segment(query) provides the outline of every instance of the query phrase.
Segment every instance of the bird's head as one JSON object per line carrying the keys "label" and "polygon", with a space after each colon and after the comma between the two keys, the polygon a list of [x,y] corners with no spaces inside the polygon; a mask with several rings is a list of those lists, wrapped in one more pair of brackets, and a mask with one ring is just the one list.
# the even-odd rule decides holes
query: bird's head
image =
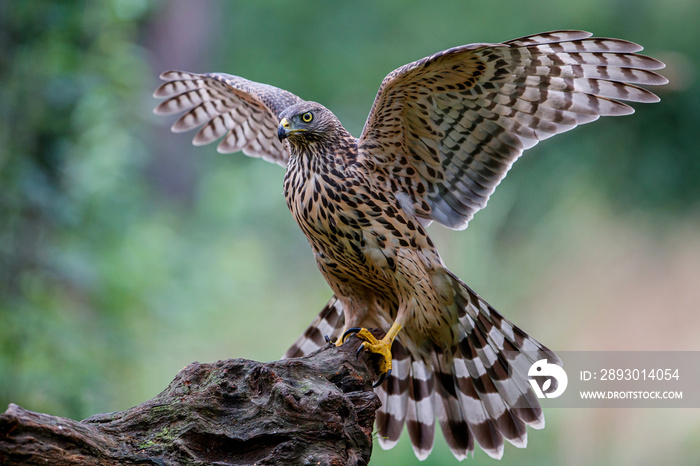
{"label": "bird's head", "polygon": [[282,111],[280,115],[280,122],[278,128],[278,137],[280,140],[287,139],[293,144],[306,144],[315,141],[322,141],[332,134],[335,129],[341,125],[332,112],[321,105],[314,102],[300,102]]}

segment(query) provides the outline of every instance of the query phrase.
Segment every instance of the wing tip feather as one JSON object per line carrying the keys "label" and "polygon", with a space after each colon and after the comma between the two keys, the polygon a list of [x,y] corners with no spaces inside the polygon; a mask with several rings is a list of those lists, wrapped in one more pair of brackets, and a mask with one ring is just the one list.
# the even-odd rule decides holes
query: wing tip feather
{"label": "wing tip feather", "polygon": [[191,130],[197,126],[191,126],[185,123],[182,118],[179,118],[171,127],[171,132],[172,132],[177,134],[186,132]]}

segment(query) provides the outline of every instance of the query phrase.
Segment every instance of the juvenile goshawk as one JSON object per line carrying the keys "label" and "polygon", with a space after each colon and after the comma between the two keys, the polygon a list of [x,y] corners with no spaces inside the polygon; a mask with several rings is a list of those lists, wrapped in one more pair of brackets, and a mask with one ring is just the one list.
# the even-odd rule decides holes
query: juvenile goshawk
{"label": "juvenile goshawk", "polygon": [[[319,268],[335,295],[285,356],[304,356],[324,344],[324,335],[341,342],[346,331],[357,331],[367,350],[382,354],[384,375],[375,390],[383,403],[376,420],[381,447],[393,447],[406,423],[416,456],[424,459],[432,449],[436,416],[453,454],[460,459],[473,451],[475,441],[491,456],[501,458],[505,439],[519,448],[526,445],[526,425],[538,429],[545,425],[542,412],[527,380],[526,368],[537,358],[561,364],[553,353],[503,317],[447,269],[425,229],[433,220],[451,229],[463,229],[486,201],[522,152],[546,138],[607,115],[627,115],[634,109],[618,101],[657,102],[656,95],[633,84],[658,85],[668,81],[652,71],[664,67],[660,61],[637,54],[641,46],[624,40],[595,38],[583,31],[557,31],[524,37],[498,44],[473,44],[452,48],[398,68],[383,80],[360,137],[355,139],[327,108],[278,88],[222,73],[197,74],[177,71],[163,72],[155,97],[166,99],[154,111],[160,115],[184,113],[171,128],[176,133],[200,127],[193,144],[203,145],[223,137],[217,148],[221,153],[241,152],[286,166],[284,193],[289,208],[309,241]],[[387,332],[382,340],[375,339],[365,328],[380,328]],[[518,390],[505,389],[508,382]]]}

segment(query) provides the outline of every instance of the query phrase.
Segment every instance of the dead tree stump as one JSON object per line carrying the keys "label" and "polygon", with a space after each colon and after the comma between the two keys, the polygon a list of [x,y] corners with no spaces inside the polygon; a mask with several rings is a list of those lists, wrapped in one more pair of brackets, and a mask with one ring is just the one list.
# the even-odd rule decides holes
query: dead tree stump
{"label": "dead tree stump", "polygon": [[125,411],[98,415],[79,421],[28,411],[12,403],[0,418],[0,465],[66,464],[97,465],[206,465],[364,465],[370,460],[375,412],[380,403],[371,386],[374,375],[366,365],[366,356],[355,357],[360,341],[352,336],[346,344],[338,348],[330,344],[307,357],[264,363],[240,359],[221,361],[211,364],[192,363],[181,371],[165,390],[153,399]]}

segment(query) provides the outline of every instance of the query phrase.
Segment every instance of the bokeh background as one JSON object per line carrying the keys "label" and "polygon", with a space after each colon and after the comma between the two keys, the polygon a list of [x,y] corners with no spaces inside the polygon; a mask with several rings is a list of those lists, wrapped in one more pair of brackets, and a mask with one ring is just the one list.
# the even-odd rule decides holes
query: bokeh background
{"label": "bokeh background", "polygon": [[[573,28],[643,43],[647,53],[666,62],[670,84],[656,90],[663,102],[638,107],[635,116],[605,119],[551,139],[528,151],[465,233],[430,228],[449,266],[500,311],[554,350],[700,350],[700,167],[699,2],[694,0],[466,1],[250,2],[199,0],[0,1],[0,408],[13,401],[28,409],[79,419],[98,413],[125,409],[155,396],[187,363],[236,357],[276,360],[305,328],[331,294],[314,263],[306,241],[288,213],[281,192],[282,168],[236,154],[221,156],[211,147],[193,148],[190,135],[169,134],[171,119],[155,118],[151,94],[162,70],[222,71],[269,83],[325,104],[358,136],[381,80],[390,70],[444,48],[471,42],[496,42],[547,30]],[[700,455],[700,409],[558,410],[546,410],[547,429],[531,432],[527,450],[507,446],[502,464],[694,464]],[[372,464],[416,464],[406,437],[393,451],[375,449]],[[426,465],[455,464],[440,435]],[[470,464],[493,463],[479,449]]]}

